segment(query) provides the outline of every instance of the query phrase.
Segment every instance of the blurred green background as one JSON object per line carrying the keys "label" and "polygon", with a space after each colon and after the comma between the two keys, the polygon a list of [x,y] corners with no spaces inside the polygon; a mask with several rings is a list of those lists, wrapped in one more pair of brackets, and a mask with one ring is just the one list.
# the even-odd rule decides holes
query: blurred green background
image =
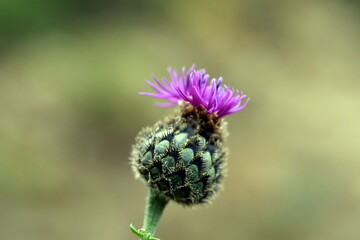
{"label": "blurred green background", "polygon": [[156,235],[163,240],[198,239],[290,240],[360,240],[360,5],[358,1],[309,1],[231,0],[215,1],[105,0],[101,1],[69,0],[0,0],[0,240],[42,240],[73,239],[96,240],[137,239],[128,229],[130,222],[141,227],[146,189],[140,181],[135,181],[127,159],[136,134],[141,128],[152,124],[173,110],[153,108],[154,99],[136,94],[141,91],[151,91],[144,81],[153,73],[159,77],[167,75],[166,68],[171,65],[177,69],[196,63],[198,68],[205,68],[212,77],[223,76],[227,84],[244,91],[252,100],[244,111],[227,117],[230,135],[227,142],[230,151],[225,189],[211,206],[189,209],[170,203],[165,211]]}

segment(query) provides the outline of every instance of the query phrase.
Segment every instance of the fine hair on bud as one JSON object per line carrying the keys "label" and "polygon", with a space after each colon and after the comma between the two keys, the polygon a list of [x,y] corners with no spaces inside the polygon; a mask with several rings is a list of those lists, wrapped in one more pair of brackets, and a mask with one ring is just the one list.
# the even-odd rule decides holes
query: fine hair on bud
{"label": "fine hair on bud", "polygon": [[171,199],[185,206],[194,206],[198,204],[207,203],[213,198],[221,187],[222,181],[224,174],[224,162],[228,151],[223,146],[224,139],[227,134],[225,124],[225,119],[216,117],[216,113],[210,115],[203,106],[196,107],[182,101],[180,109],[163,120],[158,122],[154,126],[143,129],[138,135],[131,156],[131,163],[136,176],[143,180],[150,188],[168,199]]}

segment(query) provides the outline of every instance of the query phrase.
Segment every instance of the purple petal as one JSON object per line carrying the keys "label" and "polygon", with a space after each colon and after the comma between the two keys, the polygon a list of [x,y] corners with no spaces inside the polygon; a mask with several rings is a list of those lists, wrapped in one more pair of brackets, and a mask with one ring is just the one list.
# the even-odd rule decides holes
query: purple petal
{"label": "purple petal", "polygon": [[196,107],[203,106],[209,114],[216,113],[218,118],[243,110],[247,105],[250,99],[249,97],[243,104],[241,101],[247,97],[243,93],[221,84],[223,80],[221,77],[217,79],[211,79],[204,69],[196,71],[195,66],[193,64],[187,72],[185,66],[182,70],[180,75],[169,66],[168,71],[170,77],[170,81],[165,78],[160,81],[154,75],[153,78],[154,83],[147,81],[146,82],[150,87],[154,89],[156,93],[141,92],[139,94],[167,100],[167,103],[157,103],[156,105],[160,107],[171,107],[177,105],[179,101],[186,101]]}

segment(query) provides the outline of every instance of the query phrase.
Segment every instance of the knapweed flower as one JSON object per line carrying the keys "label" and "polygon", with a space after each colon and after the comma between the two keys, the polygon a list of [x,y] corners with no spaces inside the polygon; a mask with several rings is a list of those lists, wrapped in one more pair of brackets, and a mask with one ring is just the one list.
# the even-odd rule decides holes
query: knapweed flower
{"label": "knapweed flower", "polygon": [[247,96],[236,91],[225,85],[221,86],[223,80],[222,78],[210,80],[210,76],[202,69],[198,71],[195,70],[195,65],[193,65],[186,74],[185,66],[182,70],[181,76],[169,66],[168,70],[171,80],[163,79],[163,83],[154,76],[152,77],[157,85],[147,80],[147,84],[151,86],[157,93],[149,93],[141,92],[140,94],[167,100],[170,103],[158,103],[159,106],[166,107],[171,107],[177,105],[181,100],[189,103],[196,108],[203,107],[206,111],[207,114],[211,114],[215,113],[217,119],[227,115],[240,111],[245,108],[249,100],[248,98],[243,104],[242,102]]}
{"label": "knapweed flower", "polygon": [[222,84],[222,78],[210,80],[209,75],[203,70],[196,71],[193,65],[187,72],[184,67],[180,75],[169,67],[170,81],[165,78],[161,81],[154,77],[154,82],[146,81],[155,91],[155,93],[140,93],[140,94],[165,100],[167,103],[157,103],[161,107],[169,107],[178,105],[179,107],[173,114],[158,122],[152,127],[144,128],[138,135],[131,156],[131,161],[135,174],[149,186],[149,193],[147,198],[143,228],[137,230],[131,225],[131,231],[143,240],[159,240],[153,236],[162,213],[169,200],[173,200],[185,206],[193,206],[203,203],[209,202],[220,188],[224,172],[224,163],[227,151],[223,144],[226,133],[224,116],[240,111],[245,108],[249,100],[245,95]]}
{"label": "knapweed flower", "polygon": [[189,206],[208,202],[220,188],[224,172],[224,162],[227,152],[223,144],[226,134],[224,116],[240,111],[245,108],[249,100],[243,93],[222,84],[222,78],[212,79],[203,69],[196,71],[193,65],[187,72],[184,67],[180,75],[171,68],[167,69],[171,78],[160,80],[153,76],[154,82],[146,81],[155,90],[155,94],[143,92],[139,94],[166,100],[166,103],[157,103],[162,107],[169,107],[178,105],[179,109],[173,114],[151,127],[145,128],[138,134],[131,158],[134,171],[149,186],[151,190],[169,200],[171,199],[181,204]]}

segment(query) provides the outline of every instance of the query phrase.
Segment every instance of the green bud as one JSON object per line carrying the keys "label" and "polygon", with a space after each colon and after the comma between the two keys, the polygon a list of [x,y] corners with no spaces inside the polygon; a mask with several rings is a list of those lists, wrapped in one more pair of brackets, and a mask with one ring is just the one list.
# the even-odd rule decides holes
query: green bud
{"label": "green bud", "polygon": [[224,119],[214,119],[213,115],[207,115],[203,109],[199,108],[193,108],[189,109],[184,107],[181,113],[174,114],[164,120],[157,123],[151,128],[147,128],[141,131],[136,138],[136,144],[133,149],[131,160],[135,173],[150,187],[167,198],[188,206],[209,202],[211,199],[220,188],[224,172],[223,167],[226,154],[226,150],[223,146],[224,127]]}

